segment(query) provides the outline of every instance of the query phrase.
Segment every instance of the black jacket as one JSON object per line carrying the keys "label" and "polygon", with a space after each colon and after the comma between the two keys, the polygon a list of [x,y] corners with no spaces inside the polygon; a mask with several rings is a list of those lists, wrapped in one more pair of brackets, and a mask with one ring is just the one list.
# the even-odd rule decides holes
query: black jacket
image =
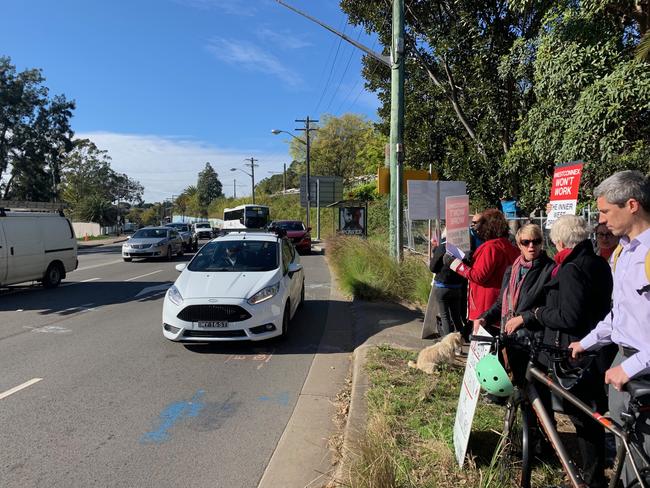
{"label": "black jacket", "polygon": [[[543,252],[538,258],[534,260],[531,268],[526,274],[523,279],[522,288],[520,292],[518,302],[515,308],[515,314],[523,317],[525,328],[534,330],[542,328],[533,313],[534,309],[545,304],[546,298],[544,287],[550,280],[552,271],[555,266],[554,261]],[[483,314],[487,324],[490,325],[500,326],[502,310],[503,294],[509,282],[512,270],[512,266],[507,268],[502,281],[501,290],[497,300],[488,311]]]}
{"label": "black jacket", "polygon": [[567,347],[570,342],[580,340],[595,327],[597,323],[605,317],[611,308],[611,296],[613,288],[613,281],[610,266],[605,260],[595,254],[591,241],[585,240],[575,247],[560,266],[556,276],[551,279],[545,287],[547,295],[546,305],[539,308],[536,314],[538,320],[545,327],[544,343]]}
{"label": "black jacket", "polygon": [[467,281],[466,279],[449,268],[443,261],[446,251],[446,244],[442,243],[433,250],[431,259],[429,265],[430,271],[436,274],[435,281],[449,285],[457,286],[458,285],[466,285]]}

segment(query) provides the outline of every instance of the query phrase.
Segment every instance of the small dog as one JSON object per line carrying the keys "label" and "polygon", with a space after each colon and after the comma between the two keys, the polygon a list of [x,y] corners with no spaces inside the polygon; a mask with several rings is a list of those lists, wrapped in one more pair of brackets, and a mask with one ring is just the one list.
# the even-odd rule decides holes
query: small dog
{"label": "small dog", "polygon": [[433,374],[433,371],[436,366],[445,363],[452,363],[455,358],[455,351],[462,346],[462,335],[457,331],[456,333],[451,333],[446,336],[439,342],[427,347],[420,351],[417,358],[417,362],[409,361],[408,364],[409,367],[419,369],[428,374]]}

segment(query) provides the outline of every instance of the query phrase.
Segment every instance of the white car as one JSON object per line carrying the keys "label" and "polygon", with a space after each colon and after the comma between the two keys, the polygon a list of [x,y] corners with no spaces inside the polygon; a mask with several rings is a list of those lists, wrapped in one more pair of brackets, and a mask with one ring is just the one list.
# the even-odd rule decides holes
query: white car
{"label": "white car", "polygon": [[212,240],[202,247],[188,264],[180,264],[175,267],[182,273],[167,292],[164,300],[162,318],[163,335],[172,341],[195,342],[248,340],[255,341],[286,335],[290,321],[304,300],[304,273],[299,256],[288,239],[272,233],[260,232],[235,232]]}

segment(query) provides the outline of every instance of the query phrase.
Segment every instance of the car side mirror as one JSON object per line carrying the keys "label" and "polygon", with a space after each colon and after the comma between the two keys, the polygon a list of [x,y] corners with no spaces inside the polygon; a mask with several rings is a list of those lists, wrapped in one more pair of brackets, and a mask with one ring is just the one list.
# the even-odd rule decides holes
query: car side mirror
{"label": "car side mirror", "polygon": [[290,263],[288,267],[288,274],[291,276],[295,273],[303,269],[303,268],[302,264],[298,263]]}
{"label": "car side mirror", "polygon": [[186,270],[186,263],[180,263],[175,266],[175,269],[180,272],[182,272],[185,268]]}
{"label": "car side mirror", "polygon": [[312,230],[312,227],[307,227],[306,231],[309,232]]}

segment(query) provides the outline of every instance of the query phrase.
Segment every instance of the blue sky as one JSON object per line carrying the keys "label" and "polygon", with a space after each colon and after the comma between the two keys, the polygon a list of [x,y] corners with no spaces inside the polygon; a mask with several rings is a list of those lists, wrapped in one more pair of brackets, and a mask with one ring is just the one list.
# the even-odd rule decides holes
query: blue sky
{"label": "blue sky", "polygon": [[[78,104],[71,124],[78,137],[88,137],[112,156],[112,168],[140,181],[145,187],[145,201],[159,201],[179,194],[188,185],[195,184],[197,175],[208,160],[218,172],[227,195],[232,195],[233,179],[237,179],[238,195],[250,194],[250,178],[242,173],[229,171],[233,166],[245,169],[244,158],[259,158],[258,180],[289,162],[287,135],[271,136],[273,127],[291,131],[300,126],[294,119],[319,118],[324,114],[360,113],[375,121],[378,104],[375,94],[364,91],[361,75],[361,52],[327,31],[272,0],[5,0],[2,4],[2,28],[0,32],[0,55],[9,56],[18,70],[41,68],[51,95],[63,93]],[[286,0],[290,4],[318,18],[380,52],[374,38],[349,25],[336,0]]]}

